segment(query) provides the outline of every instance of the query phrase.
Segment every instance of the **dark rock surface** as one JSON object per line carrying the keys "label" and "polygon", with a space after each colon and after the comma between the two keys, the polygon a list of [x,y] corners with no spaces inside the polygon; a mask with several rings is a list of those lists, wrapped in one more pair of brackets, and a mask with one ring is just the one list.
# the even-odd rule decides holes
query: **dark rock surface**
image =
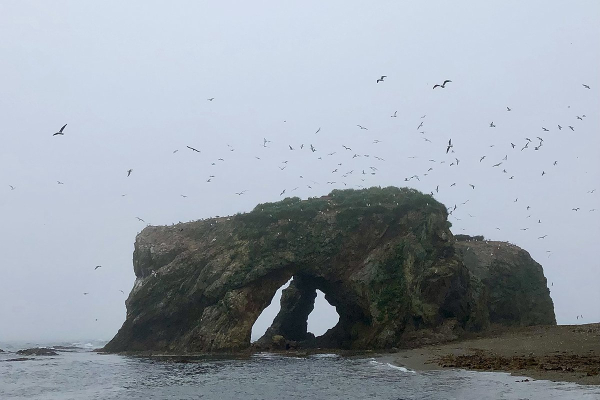
{"label": "dark rock surface", "polygon": [[485,302],[491,323],[525,326],[534,325],[552,325],[556,324],[553,304],[543,271],[542,266],[533,260],[527,251],[509,243],[494,241],[457,241],[455,247],[474,278],[482,282],[486,289]]}
{"label": "dark rock surface", "polygon": [[22,361],[35,360],[32,358],[19,357],[21,358],[16,358],[4,360],[6,362],[17,362]]}
{"label": "dark rock surface", "polygon": [[[181,353],[189,352],[236,351],[250,348],[251,329],[262,310],[268,306],[278,288],[291,278],[292,282],[282,297],[282,309],[269,330],[257,345],[278,348],[316,346],[334,348],[363,349],[386,348],[436,342],[454,339],[466,330],[484,329],[490,323],[489,300],[500,290],[487,290],[488,278],[474,276],[455,249],[455,240],[449,229],[446,208],[432,197],[413,190],[389,187],[382,189],[333,191],[329,196],[302,201],[297,198],[259,205],[250,213],[161,227],[147,227],[136,238],[134,257],[135,285],[127,300],[127,318],[115,338],[104,347],[105,351],[155,351]],[[313,308],[317,289],[321,290],[340,315],[339,323],[320,338],[314,338],[307,330],[306,320]],[[519,323],[527,323],[527,319],[518,315]]]}
{"label": "dark rock surface", "polygon": [[29,348],[31,349],[26,349],[17,351],[16,353],[20,355],[26,355],[45,356],[51,356],[58,355],[58,353],[51,349],[47,348]]}

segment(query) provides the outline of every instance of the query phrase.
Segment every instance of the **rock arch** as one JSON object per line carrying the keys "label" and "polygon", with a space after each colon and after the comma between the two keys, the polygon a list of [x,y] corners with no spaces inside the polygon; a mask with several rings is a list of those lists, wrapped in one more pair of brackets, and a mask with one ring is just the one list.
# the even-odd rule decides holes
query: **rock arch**
{"label": "rock arch", "polygon": [[[252,326],[264,308],[268,306],[278,288],[293,277],[292,285],[284,293],[282,309],[267,334],[278,335],[287,340],[327,347],[360,349],[369,348],[387,348],[421,340],[439,341],[453,336],[457,329],[482,329],[488,322],[485,287],[469,271],[455,251],[454,239],[449,229],[446,208],[429,196],[413,190],[389,187],[360,190],[333,191],[328,197],[306,200],[289,198],[277,203],[260,204],[250,213],[168,226],[147,227],[136,238],[134,257],[135,284],[126,302],[127,318],[118,333],[105,347],[106,351],[223,352],[249,349]],[[313,307],[317,289],[321,290],[340,315],[339,323],[316,341],[307,334],[306,320]]]}

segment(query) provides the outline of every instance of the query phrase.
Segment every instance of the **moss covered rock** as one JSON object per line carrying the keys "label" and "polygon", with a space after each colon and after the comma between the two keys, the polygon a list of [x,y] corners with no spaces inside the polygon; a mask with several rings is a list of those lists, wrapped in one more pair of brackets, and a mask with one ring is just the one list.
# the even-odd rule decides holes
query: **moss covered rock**
{"label": "moss covered rock", "polygon": [[[105,346],[106,351],[151,350],[177,352],[237,351],[249,348],[252,326],[264,308],[268,306],[278,288],[293,277],[292,284],[282,299],[282,310],[262,342],[269,343],[275,335],[307,345],[357,349],[382,348],[451,339],[466,329],[476,330],[487,327],[490,316],[486,303],[493,293],[486,288],[487,281],[474,276],[455,249],[455,240],[449,229],[446,208],[430,196],[411,189],[389,187],[360,190],[335,190],[327,196],[307,200],[288,198],[280,202],[261,204],[249,213],[170,226],[148,227],[137,236],[134,253],[134,269],[137,279],[127,301],[127,319],[114,339]],[[315,338],[306,331],[306,319],[313,307],[317,289],[321,290],[340,315],[338,324],[321,337]]]}

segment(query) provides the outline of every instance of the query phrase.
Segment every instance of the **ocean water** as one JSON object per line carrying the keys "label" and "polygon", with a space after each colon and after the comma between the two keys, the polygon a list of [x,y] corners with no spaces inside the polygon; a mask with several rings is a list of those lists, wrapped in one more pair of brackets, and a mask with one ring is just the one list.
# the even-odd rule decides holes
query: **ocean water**
{"label": "ocean water", "polygon": [[51,357],[38,357],[25,361],[6,361],[20,356],[11,352],[21,348],[31,347],[37,344],[17,345],[0,343],[0,348],[12,351],[0,354],[0,399],[88,400],[137,399],[259,399],[263,400],[298,399],[376,399],[397,400],[420,399],[458,399],[462,400],[503,399],[523,400],[528,399],[600,399],[600,387],[545,381],[515,382],[525,378],[502,373],[489,373],[454,370],[432,371],[413,371],[401,366],[391,364],[380,358],[360,357],[342,357],[331,353],[299,357],[262,353],[241,359],[201,358],[180,362],[181,358],[151,358],[98,354],[92,351],[104,343],[81,342],[73,344],[60,343],[75,347]]}

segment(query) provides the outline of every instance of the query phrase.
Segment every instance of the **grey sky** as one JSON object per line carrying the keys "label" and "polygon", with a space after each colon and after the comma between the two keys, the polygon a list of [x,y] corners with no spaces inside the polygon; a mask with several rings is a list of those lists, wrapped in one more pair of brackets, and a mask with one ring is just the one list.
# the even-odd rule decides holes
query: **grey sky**
{"label": "grey sky", "polygon": [[[454,233],[484,234],[487,238],[510,241],[526,249],[542,265],[549,281],[559,324],[600,321],[600,264],[595,250],[600,232],[600,3],[593,1],[422,2],[405,5],[395,1],[365,2],[156,2],[6,1],[0,2],[0,113],[3,122],[0,151],[0,235],[1,248],[0,339],[110,339],[125,320],[124,301],[135,280],[131,260],[135,236],[146,224],[167,224],[251,210],[257,203],[281,200],[281,195],[320,196],[335,188],[404,185],[435,194],[446,206],[458,206],[451,219]],[[443,89],[431,88],[446,79],[453,80]],[[66,122],[65,136],[51,136]],[[455,153],[444,152],[451,137]],[[536,151],[538,136],[544,138],[543,147]],[[534,141],[522,152],[527,136]],[[404,179],[416,174],[421,181]],[[461,164],[449,166],[456,156]]]}

